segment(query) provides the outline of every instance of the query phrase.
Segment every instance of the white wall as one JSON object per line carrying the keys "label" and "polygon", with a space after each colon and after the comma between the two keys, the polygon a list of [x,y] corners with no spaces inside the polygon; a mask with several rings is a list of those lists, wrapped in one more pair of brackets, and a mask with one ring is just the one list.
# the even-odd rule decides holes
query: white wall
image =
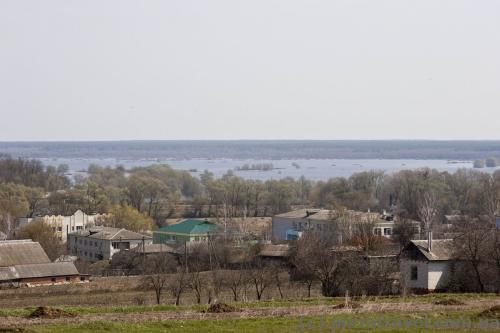
{"label": "white wall", "polygon": [[434,262],[429,262],[428,267],[428,289],[431,290],[441,289],[447,286],[449,282],[450,276],[450,263],[447,261],[432,261]]}
{"label": "white wall", "polygon": [[[446,287],[449,281],[450,275],[450,263],[447,261],[415,261],[404,259],[402,259],[400,263],[400,269],[401,275],[407,288],[414,289],[426,289],[432,291]],[[416,265],[418,272],[418,280],[411,280],[411,267]]]}

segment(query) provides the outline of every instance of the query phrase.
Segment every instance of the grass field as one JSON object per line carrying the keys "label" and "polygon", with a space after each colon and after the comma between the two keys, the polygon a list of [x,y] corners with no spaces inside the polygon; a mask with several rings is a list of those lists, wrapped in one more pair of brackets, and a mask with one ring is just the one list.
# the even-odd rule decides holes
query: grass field
{"label": "grass field", "polygon": [[[497,313],[492,317],[480,317],[484,310],[500,304],[500,296],[492,294],[432,294],[431,295],[404,297],[369,297],[353,299],[360,306],[356,309],[335,309],[334,305],[345,304],[344,298],[322,298],[279,300],[270,300],[259,302],[231,303],[241,311],[220,314],[202,313],[207,309],[207,305],[191,305],[175,306],[166,304],[155,306],[64,306],[58,307],[74,316],[66,318],[40,318],[32,319],[28,318],[34,307],[0,309],[0,332],[90,332],[94,333],[105,332],[198,332],[278,332],[471,332],[500,332],[500,318]],[[456,304],[450,305],[438,305],[439,301],[455,300]]]}
{"label": "grass field", "polygon": [[[374,314],[343,314],[331,316],[263,318],[213,320],[158,321],[139,323],[95,322],[73,325],[67,325],[63,324],[33,327],[33,332],[62,332],[74,333],[117,332],[127,333],[138,332],[150,333],[165,332],[246,332],[250,333],[263,332],[287,333],[294,332],[328,332],[332,331],[353,332],[478,332],[500,332],[500,327],[492,320],[480,322],[476,319],[474,312],[452,312],[445,314],[434,314],[430,317],[410,315],[406,313],[386,313],[382,315]],[[341,328],[343,323],[352,323],[352,327]],[[465,328],[467,323],[466,319],[470,319],[471,328]],[[460,325],[461,321],[465,324],[460,329],[451,325]],[[424,325],[428,325],[426,329]]]}

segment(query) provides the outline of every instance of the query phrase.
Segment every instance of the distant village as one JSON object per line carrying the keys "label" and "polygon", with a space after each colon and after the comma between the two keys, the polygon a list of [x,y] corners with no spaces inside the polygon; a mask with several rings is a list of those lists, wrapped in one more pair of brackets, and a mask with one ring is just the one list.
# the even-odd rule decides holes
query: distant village
{"label": "distant village", "polygon": [[168,289],[176,304],[187,291],[201,303],[201,299],[215,300],[223,288],[237,300],[254,289],[254,298],[260,300],[267,291],[284,298],[284,290],[301,291],[305,296],[380,295],[400,295],[436,292],[500,292],[500,173],[489,174],[471,170],[462,170],[453,174],[427,169],[400,172],[389,175],[374,171],[355,174],[348,178],[333,178],[325,182],[313,182],[304,178],[261,181],[245,180],[229,172],[218,180],[206,170],[198,180],[187,172],[175,170],[163,164],[133,169],[89,167],[88,176],[75,179],[73,184],[66,174],[67,167],[44,167],[39,161],[3,158],[0,164],[0,288],[7,289],[84,284],[91,286],[96,279],[119,277],[138,279],[145,290],[155,291],[157,303],[161,302],[163,292]]}
{"label": "distant village", "polygon": [[[462,256],[454,238],[460,237],[460,230],[464,223],[472,223],[468,216],[456,215],[446,216],[446,223],[423,232],[422,222],[412,220],[398,221],[398,217],[390,212],[337,211],[324,209],[304,208],[272,216],[270,223],[261,223],[260,229],[271,229],[267,238],[256,237],[266,230],[244,230],[245,219],[237,219],[231,222],[211,219],[181,219],[161,228],[139,232],[99,225],[102,215],[88,215],[80,210],[69,216],[42,216],[31,218],[21,218],[18,223],[19,228],[34,223],[42,223],[50,227],[61,242],[65,244],[68,253],[51,262],[39,243],[29,240],[0,240],[0,284],[3,288],[92,282],[92,274],[79,272],[75,265],[84,262],[90,265],[103,261],[109,266],[96,274],[126,275],[141,274],[139,266],[119,266],[124,262],[132,262],[138,258],[168,255],[181,260],[189,260],[189,251],[201,247],[210,252],[214,242],[225,242],[230,243],[228,264],[232,269],[242,267],[257,257],[265,262],[276,263],[291,272],[302,269],[294,257],[301,240],[328,238],[329,248],[320,250],[335,256],[351,257],[355,254],[361,255],[368,269],[386,267],[383,294],[400,293],[403,287],[407,292],[421,293],[450,290],[461,264],[470,259]],[[500,231],[500,216],[492,220],[484,217],[475,222],[497,235]],[[484,279],[483,291],[495,292],[498,287],[494,279]],[[257,250],[252,258],[245,252],[251,247]],[[193,256],[197,256],[198,250],[193,250]],[[257,223],[255,219],[249,218],[250,222]],[[407,230],[400,230],[403,223]],[[315,258],[303,258],[312,262]],[[406,242],[402,236],[410,237]]]}

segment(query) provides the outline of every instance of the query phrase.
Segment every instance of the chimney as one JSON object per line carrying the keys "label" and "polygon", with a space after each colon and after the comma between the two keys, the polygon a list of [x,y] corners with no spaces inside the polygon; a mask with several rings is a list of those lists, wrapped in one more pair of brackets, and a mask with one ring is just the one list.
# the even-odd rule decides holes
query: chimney
{"label": "chimney", "polygon": [[429,231],[428,234],[428,251],[431,252],[432,252],[432,231]]}

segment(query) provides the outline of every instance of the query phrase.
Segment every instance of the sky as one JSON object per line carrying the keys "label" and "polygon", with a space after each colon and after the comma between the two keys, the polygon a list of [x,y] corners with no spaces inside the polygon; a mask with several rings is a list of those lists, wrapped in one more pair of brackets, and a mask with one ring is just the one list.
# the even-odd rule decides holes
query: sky
{"label": "sky", "polygon": [[0,141],[64,140],[286,139],[500,139],[500,0],[244,0],[104,0],[0,0]]}

